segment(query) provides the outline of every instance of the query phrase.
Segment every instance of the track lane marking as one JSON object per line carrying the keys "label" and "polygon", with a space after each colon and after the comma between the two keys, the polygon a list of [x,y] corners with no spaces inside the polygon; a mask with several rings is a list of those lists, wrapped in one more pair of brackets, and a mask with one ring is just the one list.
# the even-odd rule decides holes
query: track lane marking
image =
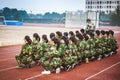
{"label": "track lane marking", "polygon": [[120,64],[120,61],[112,65],[107,68],[104,69],[93,75],[85,79],[86,80],[88,80],[100,74],[101,73],[102,73],[115,66],[119,64]]}
{"label": "track lane marking", "polygon": [[9,70],[14,69],[17,67],[15,66],[16,67],[5,68],[6,69],[1,69],[0,72]]}
{"label": "track lane marking", "polygon": [[31,80],[35,78],[43,75],[44,74],[39,74],[34,76],[24,79],[27,80]]}
{"label": "track lane marking", "polygon": [[21,50],[15,50],[17,51],[13,51],[9,52],[10,51],[4,52],[5,51],[1,52],[0,51],[0,55],[5,54],[12,53],[16,53],[20,51]]}
{"label": "track lane marking", "polygon": [[8,58],[6,59],[0,59],[0,61],[4,61],[12,59],[16,59],[14,58]]}

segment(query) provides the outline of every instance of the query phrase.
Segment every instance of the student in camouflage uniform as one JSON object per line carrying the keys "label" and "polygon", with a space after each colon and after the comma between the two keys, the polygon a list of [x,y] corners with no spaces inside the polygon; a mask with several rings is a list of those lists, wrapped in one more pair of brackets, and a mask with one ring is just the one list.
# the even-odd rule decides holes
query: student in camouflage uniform
{"label": "student in camouflage uniform", "polygon": [[68,49],[66,50],[69,55],[68,54],[67,60],[68,58],[67,64],[68,62],[68,67],[67,72],[70,68],[74,68],[74,66],[78,63],[77,60],[78,62],[77,51],[77,45],[76,47],[77,42],[75,37],[70,37],[68,47]]}
{"label": "student in camouflage uniform", "polygon": [[111,30],[109,30],[109,37],[110,41],[109,45],[111,49],[111,52],[115,54],[117,53],[117,49],[119,48],[118,44],[114,36],[114,32]]}
{"label": "student in camouflage uniform", "polygon": [[47,35],[43,34],[45,35],[42,35],[42,43],[40,43],[41,48],[40,51],[40,58],[44,56],[44,54],[46,54],[49,50],[50,46],[48,40]]}
{"label": "student in camouflage uniform", "polygon": [[90,51],[90,45],[88,43],[89,36],[88,38],[87,34],[83,34],[83,38],[84,37],[82,42],[81,43],[83,44],[80,45],[82,49],[83,63],[85,61],[87,64],[89,61],[90,53],[89,49]]}
{"label": "student in camouflage uniform", "polygon": [[89,44],[89,50],[88,48],[89,54],[89,59],[91,60],[95,60],[96,51],[95,48],[95,41],[94,34],[95,33],[91,32],[88,34],[89,38],[87,41],[88,46]]}
{"label": "student in camouflage uniform", "polygon": [[78,60],[78,64],[80,64],[82,60],[82,54],[81,51],[82,53],[81,46],[81,42],[83,41],[83,37],[80,33],[76,33],[77,45],[77,52]]}
{"label": "student in camouflage uniform", "polygon": [[59,49],[58,50],[61,55],[62,65],[62,69],[67,70],[68,63],[66,62],[68,62],[67,58],[69,57],[69,53],[67,53],[68,46],[69,42],[67,37],[65,36],[64,35],[61,39]]}
{"label": "student in camouflage uniform", "polygon": [[86,22],[87,22],[86,33],[93,32],[94,32],[95,28],[94,24],[92,23],[90,19],[87,19]]}
{"label": "student in camouflage uniform", "polygon": [[62,32],[58,31],[57,30],[55,37],[60,41],[62,37]]}
{"label": "student in camouflage uniform", "polygon": [[25,67],[29,67],[30,69],[31,65],[30,63],[32,62],[31,53],[31,42],[32,42],[29,36],[25,36],[24,40],[25,44],[22,46],[21,53],[20,54],[16,54],[16,56],[15,57],[18,64],[18,68],[24,67],[25,65]]}
{"label": "student in camouflage uniform", "polygon": [[54,37],[55,38],[52,38],[50,42],[50,46],[49,51],[45,54],[43,58],[46,60],[42,61],[43,63],[42,64],[45,70],[41,73],[44,74],[50,74],[52,70],[53,72],[55,69],[55,72],[58,67],[60,69],[61,64],[62,66],[62,60],[60,58],[61,54],[58,52],[59,44],[59,40],[58,39]]}
{"label": "student in camouflage uniform", "polygon": [[38,34],[36,33],[34,33],[33,36],[32,49],[32,58],[36,65],[39,65],[40,55],[41,46],[40,45],[40,38]]}
{"label": "student in camouflage uniform", "polygon": [[102,42],[101,44],[100,32],[101,31],[97,30],[95,32],[95,47],[96,53],[95,58],[99,60],[102,58],[102,44],[101,46]]}
{"label": "student in camouflage uniform", "polygon": [[107,48],[106,50],[107,44],[107,40],[105,35],[105,31],[103,30],[101,30],[101,40],[102,52],[102,58],[107,57],[106,52]]}
{"label": "student in camouflage uniform", "polygon": [[104,53],[108,56],[110,56],[111,49],[110,42],[109,31],[105,31],[105,35],[106,45],[106,53]]}

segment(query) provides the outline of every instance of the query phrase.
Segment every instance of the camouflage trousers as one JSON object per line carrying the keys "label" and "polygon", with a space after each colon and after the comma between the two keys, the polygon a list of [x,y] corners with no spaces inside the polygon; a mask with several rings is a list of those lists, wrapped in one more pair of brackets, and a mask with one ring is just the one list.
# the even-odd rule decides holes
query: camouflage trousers
{"label": "camouflage trousers", "polygon": [[32,60],[31,56],[25,56],[21,57],[20,55],[16,54],[15,58],[18,64],[18,65],[23,64],[29,64],[33,61]]}
{"label": "camouflage trousers", "polygon": [[62,65],[62,60],[59,58],[55,58],[49,59],[51,58],[42,57],[40,60],[41,64],[44,68],[46,70],[52,70],[50,71],[54,70]]}

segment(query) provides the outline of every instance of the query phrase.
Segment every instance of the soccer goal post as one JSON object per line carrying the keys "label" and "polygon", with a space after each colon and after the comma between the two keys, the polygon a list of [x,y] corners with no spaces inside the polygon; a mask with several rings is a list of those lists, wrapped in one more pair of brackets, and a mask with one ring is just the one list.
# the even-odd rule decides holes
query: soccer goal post
{"label": "soccer goal post", "polygon": [[5,21],[5,17],[4,16],[0,16],[0,25],[3,25],[1,26],[6,25],[7,25]]}
{"label": "soccer goal post", "polygon": [[95,23],[93,24],[97,27],[95,28],[99,27],[99,13],[94,11],[90,11],[79,13],[81,12],[67,11],[66,12],[65,23],[65,27],[68,28],[77,28],[75,27],[80,28],[84,28],[85,30],[86,25],[86,21],[87,19],[91,19],[92,23]]}

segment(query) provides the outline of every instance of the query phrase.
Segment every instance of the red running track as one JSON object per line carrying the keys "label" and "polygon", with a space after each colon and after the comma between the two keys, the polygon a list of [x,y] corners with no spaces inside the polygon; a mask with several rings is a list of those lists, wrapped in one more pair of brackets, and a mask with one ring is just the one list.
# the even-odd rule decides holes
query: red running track
{"label": "red running track", "polygon": [[[21,69],[16,69],[15,67],[17,64],[14,57],[15,57],[16,53],[19,53],[21,48],[21,45],[16,45],[14,46],[0,47],[0,80],[119,80],[120,78],[120,49],[118,49],[118,54],[105,58],[99,61],[94,61],[87,64],[85,64],[79,65],[67,72],[65,71],[63,71],[59,74],[55,74],[53,73],[49,75],[42,75],[41,73],[43,70],[44,69],[40,66],[34,66],[33,64],[32,68],[28,69],[25,68]],[[115,34],[117,40],[119,45],[120,45],[120,33],[116,33],[118,34]]]}

